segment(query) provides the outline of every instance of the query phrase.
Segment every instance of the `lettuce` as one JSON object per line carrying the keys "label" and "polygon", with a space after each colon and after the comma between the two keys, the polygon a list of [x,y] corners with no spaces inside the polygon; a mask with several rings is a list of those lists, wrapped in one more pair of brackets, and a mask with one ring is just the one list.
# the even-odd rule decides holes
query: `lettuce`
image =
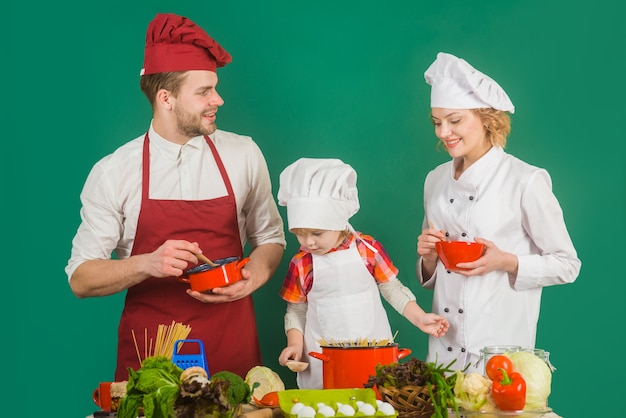
{"label": "lettuce", "polygon": [[545,361],[531,352],[520,351],[509,354],[508,355],[512,362],[516,371],[522,375],[526,382],[526,405],[524,410],[542,410],[547,408],[547,400],[551,392],[551,386],[552,372]]}
{"label": "lettuce", "polygon": [[165,356],[154,356],[144,359],[141,368],[136,371],[129,367],[129,377],[126,396],[121,400],[119,409],[117,413],[117,418],[136,418],[139,414],[139,409],[143,408],[144,416],[148,418],[169,418],[179,392],[180,376],[183,371]]}

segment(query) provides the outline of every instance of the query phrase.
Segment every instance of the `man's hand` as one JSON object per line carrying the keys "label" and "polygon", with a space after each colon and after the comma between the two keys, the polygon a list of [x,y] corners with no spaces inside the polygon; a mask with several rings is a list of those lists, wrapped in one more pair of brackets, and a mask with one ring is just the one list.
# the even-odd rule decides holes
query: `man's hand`
{"label": "man's hand", "polygon": [[149,276],[161,278],[173,276],[176,277],[181,276],[186,269],[191,265],[198,264],[199,260],[196,256],[201,251],[197,243],[193,243],[183,240],[167,240],[158,249],[144,257],[144,269]]}
{"label": "man's hand", "polygon": [[250,260],[241,271],[242,279],[228,286],[213,289],[210,293],[201,293],[188,289],[187,292],[190,296],[200,301],[207,303],[223,303],[238,300],[250,295],[265,284],[271,277],[274,273],[280,262],[284,249],[282,245],[274,244],[264,244],[254,249],[249,256]]}

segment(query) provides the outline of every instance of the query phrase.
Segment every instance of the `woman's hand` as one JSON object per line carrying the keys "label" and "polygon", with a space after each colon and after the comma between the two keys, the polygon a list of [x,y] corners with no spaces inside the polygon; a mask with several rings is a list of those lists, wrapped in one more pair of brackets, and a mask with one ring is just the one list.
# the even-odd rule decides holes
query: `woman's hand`
{"label": "woman's hand", "polygon": [[417,254],[422,257],[422,269],[423,277],[427,278],[431,276],[435,269],[438,257],[435,246],[435,243],[445,239],[445,232],[431,227],[423,229],[422,234],[418,235],[417,248]]}
{"label": "woman's hand", "polygon": [[432,228],[425,228],[422,232],[418,237],[417,248],[417,253],[425,259],[429,261],[436,261],[437,257],[435,243],[446,239],[444,231],[439,230]]}
{"label": "woman's hand", "polygon": [[461,270],[456,272],[465,276],[472,276],[483,275],[493,271],[504,271],[516,275],[518,267],[518,260],[516,255],[501,250],[491,241],[481,238],[476,237],[475,241],[485,245],[485,251],[482,257],[475,261],[466,263],[458,263],[457,266],[461,268],[466,268],[471,270]]}

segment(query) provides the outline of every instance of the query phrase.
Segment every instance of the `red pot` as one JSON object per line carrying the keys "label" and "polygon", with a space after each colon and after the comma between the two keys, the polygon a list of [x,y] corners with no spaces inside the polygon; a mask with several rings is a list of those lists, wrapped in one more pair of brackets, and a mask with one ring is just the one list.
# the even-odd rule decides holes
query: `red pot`
{"label": "red pot", "polygon": [[241,269],[251,260],[248,257],[241,259],[237,257],[229,257],[227,258],[214,261],[216,267],[206,264],[201,264],[186,271],[182,276],[178,277],[178,281],[185,283],[189,283],[191,289],[202,293],[209,292],[214,288],[227,286],[236,282],[242,279]]}
{"label": "red pot", "polygon": [[403,348],[399,349],[397,343],[392,345],[367,347],[328,347],[322,346],[322,353],[312,352],[308,352],[309,356],[323,361],[323,388],[328,389],[351,388],[363,388],[371,376],[376,376],[376,366],[380,364],[384,365],[399,362],[397,361],[411,354],[411,350]]}

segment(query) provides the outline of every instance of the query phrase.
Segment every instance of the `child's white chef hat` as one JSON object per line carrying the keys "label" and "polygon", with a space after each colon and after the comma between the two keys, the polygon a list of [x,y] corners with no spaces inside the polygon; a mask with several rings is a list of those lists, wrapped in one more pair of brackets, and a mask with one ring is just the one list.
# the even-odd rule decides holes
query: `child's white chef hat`
{"label": "child's white chef hat", "polygon": [[492,79],[474,68],[464,60],[447,53],[439,52],[437,57],[424,74],[426,82],[431,86],[431,107],[457,109],[492,108],[513,113],[515,108],[505,91]]}
{"label": "child's white chef hat", "polygon": [[291,230],[295,228],[302,228],[326,230],[345,230],[349,225],[348,220],[360,209],[356,184],[357,176],[355,170],[349,165],[338,159],[327,159],[301,158],[285,168],[280,175],[280,184],[278,194],[278,204],[287,207],[288,228]]}

